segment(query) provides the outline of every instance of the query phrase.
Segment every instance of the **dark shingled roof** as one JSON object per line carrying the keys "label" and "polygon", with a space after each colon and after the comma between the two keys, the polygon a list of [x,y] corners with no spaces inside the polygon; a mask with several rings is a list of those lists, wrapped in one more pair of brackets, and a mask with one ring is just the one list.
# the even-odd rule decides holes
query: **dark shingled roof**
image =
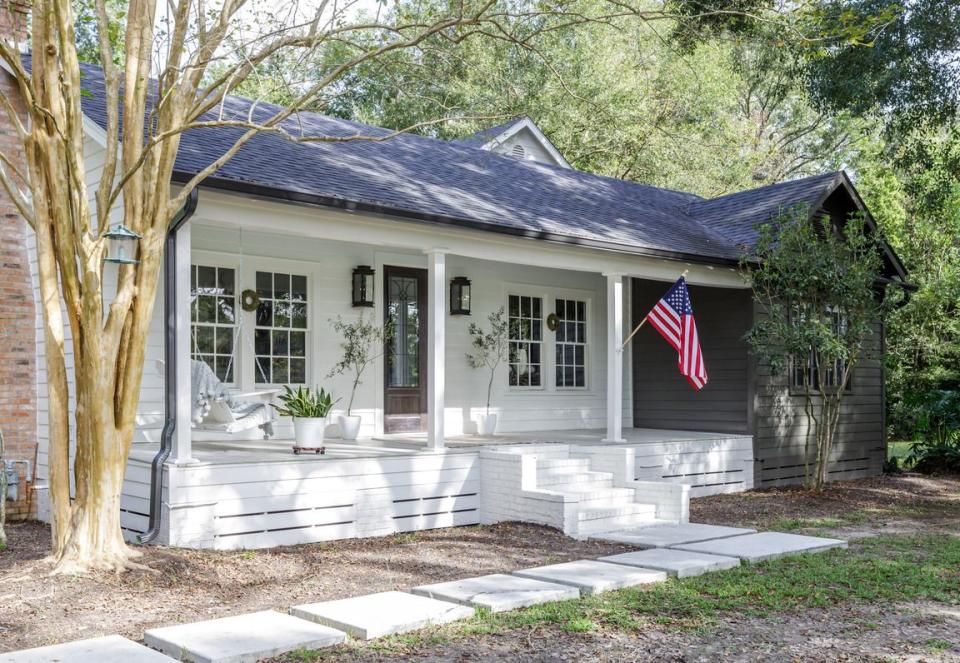
{"label": "dark shingled roof", "polygon": [[[749,238],[753,224],[766,219],[778,207],[814,200],[836,173],[708,200],[689,194],[491,153],[460,141],[446,141],[408,134],[378,142],[368,140],[298,143],[265,132],[251,139],[232,160],[205,182],[207,186],[301,201],[364,209],[396,216],[614,249],[618,251],[712,262],[733,263],[741,256],[741,241]],[[223,154],[244,131],[239,128],[220,127],[190,130],[183,135],[176,165],[175,179],[184,180]],[[347,139],[358,136],[386,137],[390,131],[305,111],[282,124],[290,134]],[[83,64],[84,112],[102,128],[106,124],[102,71],[98,68]],[[222,110],[226,118],[245,119],[254,102],[240,97],[228,97]],[[258,102],[253,109],[254,119],[263,121],[279,107]]]}
{"label": "dark shingled roof", "polygon": [[757,236],[756,225],[798,206],[815,207],[837,185],[842,177],[840,173],[833,172],[757,188],[706,200],[702,199],[691,203],[685,211],[696,220],[739,245],[753,246]]}

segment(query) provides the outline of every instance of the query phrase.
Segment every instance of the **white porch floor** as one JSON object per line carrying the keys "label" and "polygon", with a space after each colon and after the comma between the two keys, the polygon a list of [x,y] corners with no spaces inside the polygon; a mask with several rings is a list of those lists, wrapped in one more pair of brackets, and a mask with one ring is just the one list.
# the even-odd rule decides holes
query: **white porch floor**
{"label": "white porch floor", "polygon": [[[295,456],[292,452],[293,440],[281,438],[267,440],[193,440],[193,456],[200,464],[213,464],[247,462],[254,463],[276,461],[307,462],[442,453],[472,452],[482,448],[530,444],[559,444],[625,446],[671,443],[687,443],[708,450],[713,442],[749,437],[741,434],[637,428],[623,429],[625,442],[614,445],[603,441],[604,429],[590,429],[541,431],[497,434],[491,437],[468,435],[447,437],[445,441],[446,449],[436,452],[428,449],[426,433],[392,434],[346,442],[333,437],[325,442],[326,453],[322,455],[307,453]],[[131,451],[131,460],[150,461],[158,450],[157,444],[136,444]]]}

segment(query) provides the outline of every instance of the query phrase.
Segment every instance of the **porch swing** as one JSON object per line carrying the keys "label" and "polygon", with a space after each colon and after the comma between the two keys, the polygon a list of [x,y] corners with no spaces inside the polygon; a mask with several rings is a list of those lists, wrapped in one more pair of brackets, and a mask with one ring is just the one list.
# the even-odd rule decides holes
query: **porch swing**
{"label": "porch swing", "polygon": [[[275,413],[270,403],[281,389],[267,389],[242,392],[235,392],[220,379],[212,367],[205,361],[193,358],[203,355],[197,336],[197,328],[191,321],[191,429],[223,433],[232,435],[258,428],[263,432],[263,439],[268,440],[274,433]],[[237,323],[233,331],[233,344],[223,376],[228,376],[232,374],[238,348],[237,337],[243,339],[249,346],[250,353],[257,365],[258,374],[264,374],[258,357],[248,336],[243,333],[243,316],[235,309],[250,310],[241,299],[240,305],[234,309]],[[240,263],[236,270],[237,275],[242,272],[243,255],[241,250]],[[191,311],[199,294],[193,293],[191,299]],[[163,360],[157,360],[158,369],[163,373]]]}

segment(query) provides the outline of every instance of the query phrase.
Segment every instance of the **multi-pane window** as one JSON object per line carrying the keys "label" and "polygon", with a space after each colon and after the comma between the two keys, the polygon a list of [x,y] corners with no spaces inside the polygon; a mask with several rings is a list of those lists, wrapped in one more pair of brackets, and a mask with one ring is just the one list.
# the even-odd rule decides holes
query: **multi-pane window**
{"label": "multi-pane window", "polygon": [[[804,390],[806,382],[813,389],[819,389],[821,385],[821,375],[823,380],[823,387],[827,389],[837,389],[842,381],[845,362],[841,359],[837,359],[832,362],[828,362],[818,370],[815,363],[813,350],[805,358],[791,357],[791,388],[797,390]],[[846,318],[839,310],[832,309],[827,312],[835,333],[842,334],[846,332],[848,323]],[[852,381],[848,380],[845,390],[850,390],[852,386]]]}
{"label": "multi-pane window", "polygon": [[254,333],[255,368],[256,382],[262,384],[306,384],[308,312],[307,276],[257,271],[256,276],[256,290],[260,301],[256,311],[256,321]]}
{"label": "multi-pane window", "polygon": [[519,387],[540,387],[542,383],[542,299],[538,297],[517,295],[509,295],[508,302],[509,350],[509,385]]}
{"label": "multi-pane window", "polygon": [[233,359],[235,347],[237,302],[235,282],[235,270],[230,268],[196,265],[191,265],[191,307],[192,359],[205,362],[223,383],[233,383],[235,371]]}
{"label": "multi-pane window", "polygon": [[586,386],[586,305],[584,301],[557,298],[555,315],[559,318],[556,333],[556,379],[555,386],[562,388],[581,388]]}

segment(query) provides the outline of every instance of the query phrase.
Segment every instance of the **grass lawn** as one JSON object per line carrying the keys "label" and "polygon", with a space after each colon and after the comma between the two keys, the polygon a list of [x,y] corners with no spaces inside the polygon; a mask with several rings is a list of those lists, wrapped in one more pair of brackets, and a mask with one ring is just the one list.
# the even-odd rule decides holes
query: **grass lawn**
{"label": "grass lawn", "polygon": [[[565,633],[636,633],[652,626],[679,629],[707,630],[726,613],[759,618],[812,609],[873,602],[886,605],[904,602],[929,601],[960,606],[960,538],[943,534],[931,535],[886,535],[863,539],[847,549],[781,559],[737,569],[643,587],[610,592],[578,600],[558,602],[505,613],[481,612],[473,619],[442,627],[367,643],[353,643],[336,649],[311,652],[301,651],[287,658],[292,661],[317,661],[368,654],[414,655],[418,647],[502,634],[549,625]],[[941,638],[933,649],[949,649],[955,643]]]}

